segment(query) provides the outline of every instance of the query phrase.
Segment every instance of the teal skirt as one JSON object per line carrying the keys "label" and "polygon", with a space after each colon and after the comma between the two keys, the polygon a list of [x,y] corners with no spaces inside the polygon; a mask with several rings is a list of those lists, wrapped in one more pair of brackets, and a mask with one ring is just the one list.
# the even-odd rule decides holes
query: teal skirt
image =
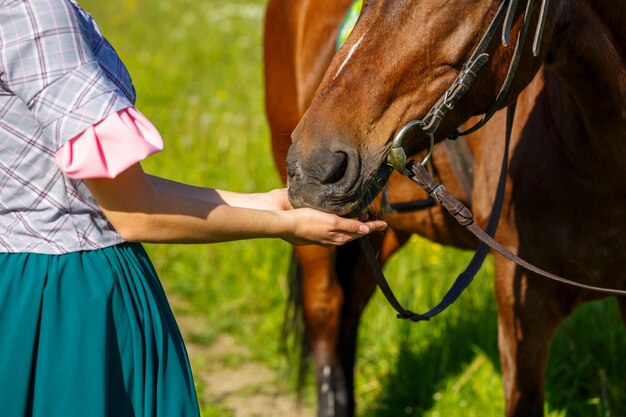
{"label": "teal skirt", "polygon": [[4,417],[153,417],[198,417],[199,412],[190,366],[182,338],[152,264],[141,245],[127,243],[103,249],[59,255],[48,255],[21,253],[0,255],[0,414]]}

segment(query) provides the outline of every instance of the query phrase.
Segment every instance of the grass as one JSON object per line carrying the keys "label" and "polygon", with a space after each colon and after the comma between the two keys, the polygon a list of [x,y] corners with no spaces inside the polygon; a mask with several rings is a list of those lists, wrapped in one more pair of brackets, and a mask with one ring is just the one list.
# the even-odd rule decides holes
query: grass
{"label": "grass", "polygon": [[[192,184],[247,192],[267,190],[281,186],[270,156],[269,133],[264,119],[261,40],[264,0],[113,0],[107,1],[81,0],[81,4],[94,15],[107,37],[116,48],[132,73],[139,99],[137,105],[155,124],[164,136],[166,150],[143,163],[147,171]],[[365,417],[402,416],[503,416],[503,397],[496,342],[496,314],[492,288],[492,267],[487,264],[473,285],[448,312],[429,323],[412,324],[398,321],[389,307],[378,293],[366,309],[360,334],[357,373],[357,397],[359,414]],[[280,332],[287,291],[287,275],[290,247],[282,241],[263,240],[197,246],[149,245],[148,250],[163,281],[177,316],[194,316],[211,325],[199,333],[184,333],[187,339],[200,346],[210,346],[218,335],[229,334],[252,351],[254,359],[281,371],[288,367],[280,347]],[[622,360],[626,338],[613,300],[584,305],[559,331],[552,345],[546,388],[548,416],[583,416],[614,417],[623,415],[626,408],[626,364]],[[392,259],[386,270],[403,302],[410,306],[433,306],[468,260],[471,254],[430,244],[416,237]],[[205,400],[201,405],[204,417],[230,415],[221,405]],[[205,398],[203,385],[199,383],[200,398]]]}

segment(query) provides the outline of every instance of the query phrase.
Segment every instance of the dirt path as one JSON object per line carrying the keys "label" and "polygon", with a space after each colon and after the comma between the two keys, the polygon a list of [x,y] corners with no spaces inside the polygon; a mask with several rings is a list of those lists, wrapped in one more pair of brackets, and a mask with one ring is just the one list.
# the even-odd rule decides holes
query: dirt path
{"label": "dirt path", "polygon": [[[204,387],[199,394],[205,396],[199,400],[211,401],[231,410],[235,417],[314,417],[314,411],[304,405],[298,406],[295,395],[290,393],[286,384],[273,369],[250,360],[250,352],[229,336],[221,336],[208,347],[192,342],[186,342],[197,385]],[[189,336],[193,334],[195,329],[201,331],[201,324],[194,318],[183,317],[177,319],[183,333]],[[191,336],[186,340],[194,340]]]}

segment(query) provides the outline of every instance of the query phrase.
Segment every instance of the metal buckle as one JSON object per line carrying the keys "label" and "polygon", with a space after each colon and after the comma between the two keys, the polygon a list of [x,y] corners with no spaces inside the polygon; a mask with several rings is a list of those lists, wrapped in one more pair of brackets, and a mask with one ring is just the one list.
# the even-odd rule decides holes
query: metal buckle
{"label": "metal buckle", "polygon": [[[427,124],[422,120],[414,120],[403,126],[396,134],[393,140],[387,159],[387,163],[403,175],[410,175],[411,171],[407,167],[407,156],[402,146],[402,142],[406,133],[415,126],[423,127]],[[428,133],[430,140],[429,149],[427,154],[422,161],[420,165],[425,165],[432,155],[434,144],[434,133]]]}

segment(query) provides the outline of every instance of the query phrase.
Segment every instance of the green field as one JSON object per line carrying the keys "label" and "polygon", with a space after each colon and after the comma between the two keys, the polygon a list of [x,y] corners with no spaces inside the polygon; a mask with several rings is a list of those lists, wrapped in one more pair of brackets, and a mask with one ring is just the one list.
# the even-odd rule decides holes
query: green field
{"label": "green field", "polygon": [[[144,168],[149,172],[188,183],[245,192],[264,191],[281,186],[270,155],[269,137],[263,106],[261,33],[265,1],[257,0],[79,0],[93,15],[130,70],[139,96],[137,105],[154,123],[163,135],[167,149],[145,161]],[[377,293],[366,310],[360,335],[356,394],[360,416],[503,416],[503,397],[497,354],[496,315],[492,286],[492,267],[487,265],[458,303],[433,322],[414,324],[396,321],[392,310]],[[223,244],[189,246],[151,245],[147,247],[162,280],[186,338],[195,350],[209,349],[220,336],[228,335],[251,353],[243,355],[233,351],[222,366],[236,367],[251,360],[284,374],[284,390],[294,390],[288,362],[281,349],[281,326],[287,294],[290,247],[282,241],[261,240]],[[546,391],[549,416],[626,416],[626,337],[613,300],[585,305],[560,330],[552,346]],[[415,237],[385,268],[403,302],[420,310],[435,304],[472,254],[440,247]],[[228,416],[232,413],[208,391],[198,376],[212,371],[214,364],[194,359],[193,363],[204,416]],[[310,386],[304,401],[313,401]]]}

